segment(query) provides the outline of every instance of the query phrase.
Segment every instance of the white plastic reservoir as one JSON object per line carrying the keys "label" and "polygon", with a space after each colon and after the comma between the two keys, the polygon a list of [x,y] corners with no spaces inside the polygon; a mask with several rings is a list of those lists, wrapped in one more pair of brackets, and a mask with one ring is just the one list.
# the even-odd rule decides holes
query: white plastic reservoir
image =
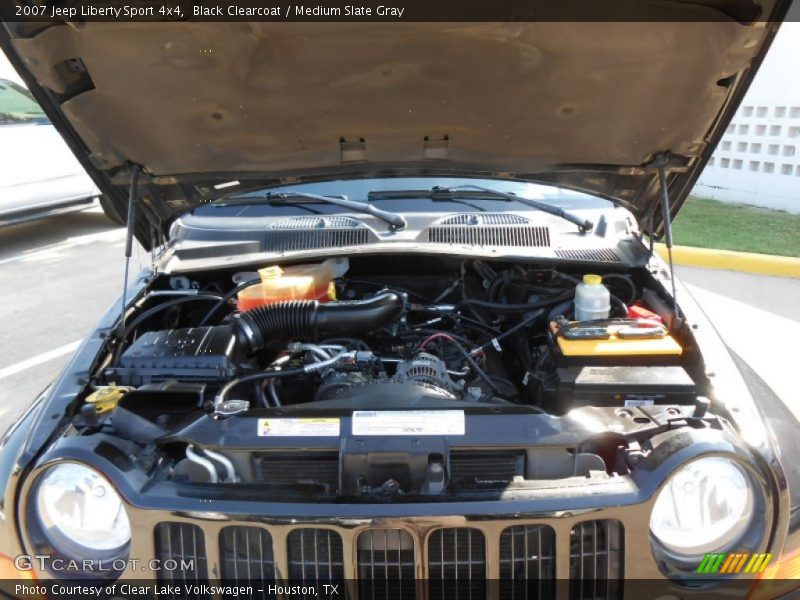
{"label": "white plastic reservoir", "polygon": [[610,311],[610,291],[603,285],[601,276],[594,274],[587,274],[583,276],[583,281],[577,285],[575,297],[575,319],[578,321],[584,321],[602,319],[608,319]]}

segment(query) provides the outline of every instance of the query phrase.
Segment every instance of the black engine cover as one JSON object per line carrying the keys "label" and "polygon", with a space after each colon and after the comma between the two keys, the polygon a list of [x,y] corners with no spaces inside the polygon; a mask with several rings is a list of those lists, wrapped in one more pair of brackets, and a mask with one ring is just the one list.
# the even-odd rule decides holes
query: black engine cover
{"label": "black engine cover", "polygon": [[145,332],[122,355],[116,367],[111,370],[110,376],[118,385],[137,386],[169,380],[177,380],[187,382],[224,383],[237,375],[236,344],[231,328],[227,326],[217,326]]}

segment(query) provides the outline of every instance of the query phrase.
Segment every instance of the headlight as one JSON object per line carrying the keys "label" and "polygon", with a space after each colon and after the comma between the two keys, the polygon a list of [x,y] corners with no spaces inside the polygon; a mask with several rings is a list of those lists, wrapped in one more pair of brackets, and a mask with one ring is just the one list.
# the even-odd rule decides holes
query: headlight
{"label": "headlight", "polygon": [[91,559],[109,561],[127,557],[128,548],[131,537],[130,523],[120,496],[105,477],[89,467],[73,463],[63,463],[50,468],[37,482],[35,486],[33,508],[34,525],[39,537],[44,539],[61,557],[71,560]]}
{"label": "headlight", "polygon": [[751,478],[742,468],[733,461],[722,457],[708,457],[693,461],[683,466],[671,475],[657,496],[650,519],[650,532],[664,550],[678,559],[694,559],[707,553],[724,551],[742,539],[752,522],[756,500],[756,495]]}

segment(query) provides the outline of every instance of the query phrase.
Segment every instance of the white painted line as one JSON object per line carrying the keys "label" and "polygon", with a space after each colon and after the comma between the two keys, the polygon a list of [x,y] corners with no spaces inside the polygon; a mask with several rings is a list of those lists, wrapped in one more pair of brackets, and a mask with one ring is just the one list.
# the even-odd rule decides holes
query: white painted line
{"label": "white painted line", "polygon": [[114,242],[125,239],[126,229],[113,229],[115,230],[106,231],[69,238],[61,242],[27,251],[22,254],[0,259],[0,265],[14,262],[39,259],[48,255],[52,255],[71,248],[99,242]]}
{"label": "white painted line", "polygon": [[75,351],[80,344],[80,340],[65,345],[16,363],[4,368],[0,369],[0,380],[4,379],[28,369],[50,361],[64,355]]}

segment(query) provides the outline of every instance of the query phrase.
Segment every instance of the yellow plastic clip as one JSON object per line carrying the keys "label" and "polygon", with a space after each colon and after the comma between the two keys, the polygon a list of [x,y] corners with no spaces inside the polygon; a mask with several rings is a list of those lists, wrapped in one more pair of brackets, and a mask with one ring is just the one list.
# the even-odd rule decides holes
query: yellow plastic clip
{"label": "yellow plastic clip", "polygon": [[113,410],[117,405],[119,401],[131,388],[126,387],[108,386],[97,390],[91,394],[86,398],[86,402],[95,406],[98,415],[107,413]]}

